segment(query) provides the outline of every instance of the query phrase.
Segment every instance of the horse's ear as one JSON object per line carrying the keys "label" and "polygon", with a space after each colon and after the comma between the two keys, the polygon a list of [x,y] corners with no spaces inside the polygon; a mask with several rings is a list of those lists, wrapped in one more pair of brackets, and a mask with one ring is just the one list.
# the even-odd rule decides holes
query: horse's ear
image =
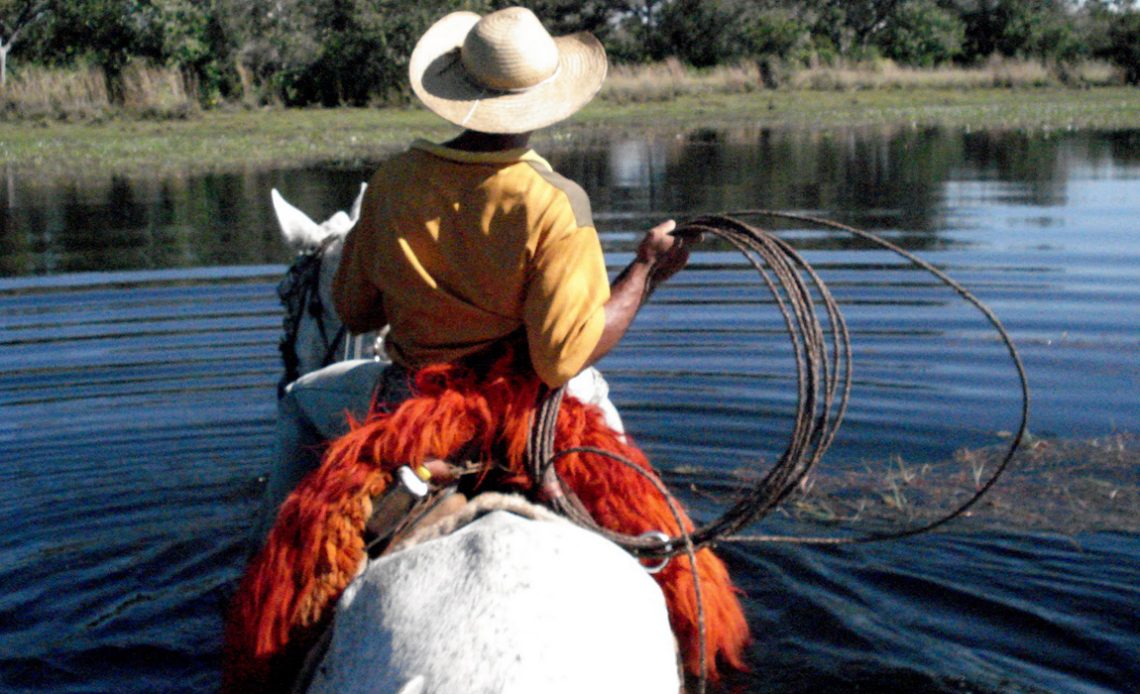
{"label": "horse's ear", "polygon": [[350,215],[351,222],[355,224],[360,215],[363,198],[367,187],[367,183],[362,183],[360,189],[359,193],[351,208]]}
{"label": "horse's ear", "polygon": [[286,201],[277,190],[273,188],[271,195],[274,208],[281,231],[287,242],[294,246],[300,247],[318,245],[327,233],[324,229],[303,212]]}

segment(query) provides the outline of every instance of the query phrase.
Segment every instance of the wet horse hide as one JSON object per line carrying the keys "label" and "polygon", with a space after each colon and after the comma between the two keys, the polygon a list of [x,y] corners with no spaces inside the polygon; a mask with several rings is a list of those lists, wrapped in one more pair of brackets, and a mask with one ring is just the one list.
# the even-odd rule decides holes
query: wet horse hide
{"label": "wet horse hide", "polygon": [[[707,548],[693,554],[701,599],[698,606],[690,556],[673,557],[651,579],[637,560],[609,540],[571,523],[503,510],[486,513],[454,533],[372,559],[366,551],[364,527],[373,502],[391,488],[397,467],[438,459],[464,463],[478,471],[466,483],[469,492],[509,492],[539,502],[551,490],[537,487],[526,473],[529,431],[545,388],[526,363],[509,352],[479,370],[462,365],[436,365],[414,374],[414,397],[394,407],[377,406],[345,436],[330,443],[321,464],[286,500],[264,546],[246,570],[227,621],[223,679],[227,691],[315,691],[487,692],[512,691],[678,691],[674,637],[687,671],[717,677],[717,663],[740,668],[749,629],[723,563]],[[583,449],[559,458],[554,468],[563,486],[600,527],[629,536],[659,532],[671,537],[693,529],[687,518],[675,515],[650,479],[598,452],[611,452],[655,477],[642,452],[609,425],[601,408],[567,396],[557,414],[555,444],[558,450]],[[322,289],[325,320],[333,305]],[[308,238],[326,248],[338,241]],[[319,273],[333,272],[326,260]]]}

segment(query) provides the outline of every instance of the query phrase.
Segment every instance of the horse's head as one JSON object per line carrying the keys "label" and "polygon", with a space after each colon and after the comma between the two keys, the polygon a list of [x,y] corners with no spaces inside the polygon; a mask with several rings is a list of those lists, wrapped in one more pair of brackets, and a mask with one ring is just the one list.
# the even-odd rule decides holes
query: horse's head
{"label": "horse's head", "polygon": [[320,224],[289,203],[274,189],[271,196],[278,222],[286,242],[298,251],[298,255],[277,289],[286,311],[281,348],[285,369],[282,386],[301,376],[343,358],[369,358],[378,355],[375,335],[354,337],[346,346],[348,338],[335,311],[332,299],[332,279],[340,261],[344,238],[358,219],[366,184],[362,184],[350,213],[339,211]]}
{"label": "horse's head", "polygon": [[318,224],[305,213],[287,202],[276,189],[272,190],[271,197],[280,228],[287,243],[300,252],[316,249],[329,237],[343,238],[356,222],[359,217],[363,196],[368,184],[361,184],[360,191],[349,213],[338,211],[325,221]]}

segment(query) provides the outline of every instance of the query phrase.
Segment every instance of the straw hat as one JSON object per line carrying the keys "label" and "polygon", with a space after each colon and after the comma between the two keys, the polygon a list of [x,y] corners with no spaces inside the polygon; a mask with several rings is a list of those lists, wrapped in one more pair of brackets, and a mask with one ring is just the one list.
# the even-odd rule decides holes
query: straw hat
{"label": "straw hat", "polygon": [[469,12],[454,12],[438,21],[421,37],[410,58],[409,73],[412,89],[428,108],[445,119],[464,128],[491,133],[520,133],[535,130],[565,119],[590,101],[600,88],[607,71],[605,50],[596,38],[587,32],[552,38],[529,8],[511,7],[482,16]]}

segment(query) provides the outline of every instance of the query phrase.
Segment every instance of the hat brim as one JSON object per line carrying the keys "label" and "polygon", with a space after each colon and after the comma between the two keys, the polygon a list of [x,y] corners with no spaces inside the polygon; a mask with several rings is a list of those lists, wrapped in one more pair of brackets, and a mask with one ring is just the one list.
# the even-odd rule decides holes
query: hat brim
{"label": "hat brim", "polygon": [[463,128],[490,133],[523,133],[549,126],[570,116],[590,101],[600,89],[606,75],[607,63],[604,47],[593,35],[585,32],[554,38],[559,54],[559,65],[553,77],[524,91],[505,92],[482,87],[471,80],[460,59],[460,49],[467,35],[481,17],[472,12],[455,12],[441,19],[427,31],[416,45],[409,62],[409,77],[414,93],[434,113]]}

